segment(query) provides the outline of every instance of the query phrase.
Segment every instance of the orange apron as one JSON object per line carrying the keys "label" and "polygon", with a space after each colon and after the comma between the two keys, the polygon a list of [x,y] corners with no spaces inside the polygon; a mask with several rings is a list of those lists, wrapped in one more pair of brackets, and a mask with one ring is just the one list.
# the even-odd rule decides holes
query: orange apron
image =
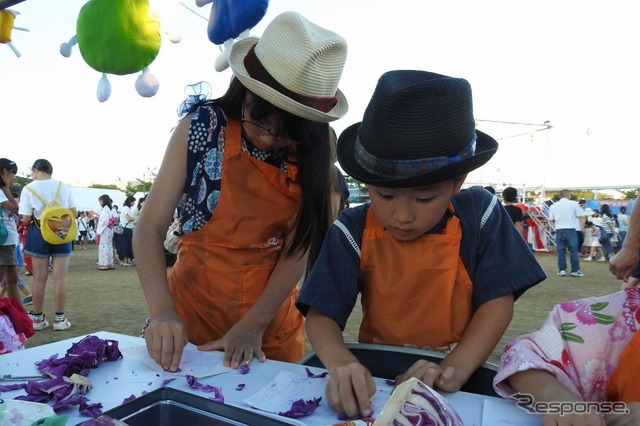
{"label": "orange apron", "polygon": [[[179,240],[177,261],[169,274],[169,287],[176,303],[177,310],[187,329],[189,341],[195,344],[203,344],[223,337],[230,328],[239,321],[254,304],[264,290],[271,273],[282,251],[285,236],[292,230],[300,207],[301,193],[299,185],[294,183],[298,168],[289,162],[288,174],[241,151],[241,122],[229,121],[226,131],[220,197],[212,218],[202,229],[182,236]],[[268,358],[296,363],[305,353],[302,316],[293,304],[298,294],[296,282],[291,282],[292,292],[279,309],[263,336],[262,348]]]}
{"label": "orange apron", "polygon": [[443,234],[426,234],[415,240],[408,242],[396,240],[377,220],[373,208],[369,208],[363,238],[361,260],[363,318],[359,334],[359,342],[377,343],[435,349],[444,349],[459,342],[473,314],[472,294],[473,285],[460,258],[461,225],[457,216],[450,216]]}
{"label": "orange apron", "polygon": [[627,403],[640,401],[640,333],[636,332],[634,336],[623,351],[619,359],[618,367],[610,377],[607,386],[607,401],[622,401]]}

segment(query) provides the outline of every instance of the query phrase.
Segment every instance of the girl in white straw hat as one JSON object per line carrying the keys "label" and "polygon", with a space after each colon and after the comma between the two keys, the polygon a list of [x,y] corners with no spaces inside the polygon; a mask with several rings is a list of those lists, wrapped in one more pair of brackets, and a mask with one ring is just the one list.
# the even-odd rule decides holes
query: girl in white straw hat
{"label": "girl in white straw hat", "polygon": [[[224,364],[235,368],[248,363],[254,356],[263,362],[267,358],[295,362],[304,355],[303,319],[293,305],[298,292],[296,285],[308,265],[313,263],[336,210],[330,202],[334,159],[328,123],[345,115],[348,108],[345,96],[337,89],[348,51],[343,37],[316,25],[293,11],[278,16],[269,24],[261,38],[249,37],[233,45],[229,60],[234,76],[226,93],[215,101],[207,101],[203,95],[192,95],[182,106],[183,117],[173,133],[155,183],[149,194],[134,236],[134,247],[138,272],[148,305],[150,316],[144,331],[149,355],[165,369],[178,370],[184,344],[189,341],[203,350],[225,350]],[[177,261],[167,276],[162,244],[175,207],[180,204],[180,225]]]}

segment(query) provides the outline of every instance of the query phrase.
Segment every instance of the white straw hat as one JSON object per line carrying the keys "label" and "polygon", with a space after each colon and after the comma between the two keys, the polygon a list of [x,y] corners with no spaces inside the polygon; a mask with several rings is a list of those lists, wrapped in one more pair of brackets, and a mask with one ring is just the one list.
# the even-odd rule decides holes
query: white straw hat
{"label": "white straw hat", "polygon": [[286,12],[277,16],[266,28],[261,38],[251,37],[240,40],[233,45],[229,59],[229,63],[235,75],[247,89],[274,105],[297,116],[319,122],[331,122],[345,115],[349,108],[344,94],[337,88],[346,61],[347,47],[345,39],[330,31],[315,25],[296,12]]}

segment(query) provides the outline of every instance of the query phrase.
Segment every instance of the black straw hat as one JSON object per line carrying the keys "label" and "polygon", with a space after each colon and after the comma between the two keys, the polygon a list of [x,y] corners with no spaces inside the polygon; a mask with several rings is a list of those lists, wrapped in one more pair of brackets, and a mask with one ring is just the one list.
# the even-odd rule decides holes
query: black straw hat
{"label": "black straw hat", "polygon": [[406,187],[427,186],[463,175],[485,164],[496,152],[498,145],[493,138],[475,129],[473,113],[471,87],[465,79],[450,77],[424,71],[400,70],[385,73],[379,80],[371,100],[364,114],[363,121],[350,126],[340,134],[337,146],[338,160],[344,171],[361,182],[384,187]]}

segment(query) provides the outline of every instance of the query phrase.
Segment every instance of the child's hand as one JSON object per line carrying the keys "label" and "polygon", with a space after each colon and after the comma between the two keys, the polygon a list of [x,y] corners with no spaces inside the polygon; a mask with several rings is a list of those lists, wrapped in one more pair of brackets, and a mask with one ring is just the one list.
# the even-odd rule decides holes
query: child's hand
{"label": "child's hand", "polygon": [[397,385],[413,377],[417,378],[427,385],[433,388],[438,388],[448,392],[454,392],[459,390],[462,385],[459,378],[455,374],[455,368],[451,366],[444,367],[436,363],[425,360],[419,360],[412,365],[404,374],[400,375],[396,378],[396,385]]}
{"label": "child's hand", "polygon": [[629,426],[636,425],[640,424],[640,402],[632,402],[627,404],[627,408],[630,412],[624,415],[615,414],[611,414],[606,416],[606,424],[610,426]]}
{"label": "child's hand", "polygon": [[607,424],[602,416],[597,414],[590,414],[582,413],[584,414],[571,413],[569,414],[553,414],[543,415],[542,418],[544,426],[555,426],[559,425],[564,426],[604,426]]}
{"label": "child's hand", "polygon": [[363,365],[357,362],[352,362],[333,368],[330,372],[330,378],[326,388],[326,393],[329,406],[338,412],[346,414],[347,418],[369,417],[373,414],[370,399],[376,392],[376,387],[371,374]]}

